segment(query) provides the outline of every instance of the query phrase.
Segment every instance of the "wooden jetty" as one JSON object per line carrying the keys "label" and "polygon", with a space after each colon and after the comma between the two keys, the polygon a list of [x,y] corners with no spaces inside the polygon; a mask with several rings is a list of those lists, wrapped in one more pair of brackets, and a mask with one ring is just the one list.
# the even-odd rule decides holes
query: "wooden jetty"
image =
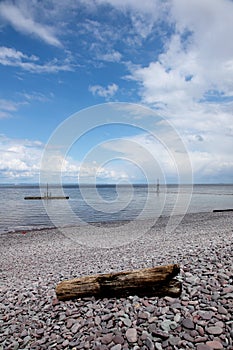
{"label": "wooden jetty", "polygon": [[45,196],[25,196],[24,199],[27,200],[57,200],[64,199],[68,200],[69,198],[69,196],[53,196],[51,195],[53,194],[49,193],[48,188],[48,183],[47,186],[47,190],[45,194],[43,195]]}
{"label": "wooden jetty", "polygon": [[232,208],[228,208],[230,209],[214,209],[213,212],[232,212],[233,210]]}
{"label": "wooden jetty", "polygon": [[49,197],[45,196],[25,196],[24,199],[27,200],[46,200],[61,199],[69,199],[69,196],[47,196]]}

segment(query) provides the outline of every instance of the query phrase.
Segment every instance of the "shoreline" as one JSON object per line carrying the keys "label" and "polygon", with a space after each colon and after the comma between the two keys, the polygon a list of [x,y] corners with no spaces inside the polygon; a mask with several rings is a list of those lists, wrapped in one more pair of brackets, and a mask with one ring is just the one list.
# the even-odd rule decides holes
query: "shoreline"
{"label": "shoreline", "polygon": [[[128,241],[125,245],[101,248],[90,245],[77,244],[67,235],[55,228],[31,231],[26,234],[14,233],[7,233],[0,235],[1,268],[0,273],[1,308],[0,317],[0,338],[3,339],[0,349],[69,349],[122,350],[133,349],[154,350],[191,349],[204,350],[233,348],[233,324],[231,317],[233,310],[233,242],[232,237],[233,217],[231,212],[217,213],[187,214],[172,234],[165,231],[168,217],[161,217],[153,227],[144,235],[137,234],[146,222],[140,222],[131,227],[120,225],[120,229],[124,231],[125,226],[125,237],[136,235],[133,241]],[[85,298],[60,303],[56,298],[55,285],[62,280],[92,274],[134,269],[171,263],[180,263],[181,273],[179,277],[182,281],[183,289],[181,297],[176,299],[151,297],[139,298],[135,296],[119,299],[115,298],[99,300],[92,298]],[[118,223],[98,223],[99,229],[105,230],[106,226],[114,231]],[[86,233],[90,225],[78,227]]]}
{"label": "shoreline", "polygon": [[15,234],[19,234],[23,231],[29,233],[54,230],[70,229],[83,227],[87,225],[100,226],[108,226],[123,225],[133,221],[141,223],[151,221],[149,222],[155,221],[155,223],[162,221],[168,221],[172,217],[177,218],[181,217],[183,221],[190,217],[195,216],[203,216],[201,215],[207,216],[217,214],[221,215],[228,214],[232,214],[233,209],[216,209],[212,211],[189,212],[183,215],[179,214],[171,215],[161,215],[155,219],[152,218],[138,219],[113,220],[109,221],[90,221],[82,222],[78,225],[73,225],[73,224],[61,226],[34,226],[36,227],[30,226],[25,226],[13,228],[8,231],[0,231],[0,237],[6,235]]}

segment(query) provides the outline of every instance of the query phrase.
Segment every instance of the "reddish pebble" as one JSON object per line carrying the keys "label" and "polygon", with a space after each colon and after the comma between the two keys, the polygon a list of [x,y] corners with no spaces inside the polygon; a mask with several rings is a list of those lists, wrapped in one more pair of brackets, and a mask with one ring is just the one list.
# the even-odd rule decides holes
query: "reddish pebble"
{"label": "reddish pebble", "polygon": [[197,345],[197,350],[212,350],[209,346],[203,343],[201,343]]}
{"label": "reddish pebble", "polygon": [[223,349],[223,346],[219,341],[215,340],[213,341],[209,341],[205,343],[212,349],[219,350],[219,349]]}

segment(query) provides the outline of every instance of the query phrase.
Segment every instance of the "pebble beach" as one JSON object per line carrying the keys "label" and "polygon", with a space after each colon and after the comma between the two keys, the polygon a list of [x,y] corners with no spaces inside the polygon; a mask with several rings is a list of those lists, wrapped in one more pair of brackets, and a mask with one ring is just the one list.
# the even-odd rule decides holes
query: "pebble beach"
{"label": "pebble beach", "polygon": [[[67,228],[66,234],[58,229],[52,229],[0,234],[0,350],[35,349],[62,349],[129,350],[193,349],[200,350],[223,349],[233,350],[233,212],[220,213],[209,213],[187,214],[173,232],[166,231],[167,218],[161,218],[143,235],[136,235],[134,240],[114,247],[102,248],[92,245],[79,244],[69,237],[68,230],[72,231],[72,238],[76,230],[81,235],[85,233],[86,227]],[[56,285],[63,280],[94,274],[136,269],[178,263],[182,269],[178,278],[182,283],[182,293],[179,298],[163,297],[140,297],[133,295],[126,298],[112,298],[96,299],[92,297],[63,301],[57,299],[55,291]],[[126,227],[125,235],[135,235],[135,230],[142,231],[144,224],[142,220],[132,228]],[[101,224],[99,228],[109,225],[113,234],[117,224]],[[121,231],[126,226],[122,222]]]}

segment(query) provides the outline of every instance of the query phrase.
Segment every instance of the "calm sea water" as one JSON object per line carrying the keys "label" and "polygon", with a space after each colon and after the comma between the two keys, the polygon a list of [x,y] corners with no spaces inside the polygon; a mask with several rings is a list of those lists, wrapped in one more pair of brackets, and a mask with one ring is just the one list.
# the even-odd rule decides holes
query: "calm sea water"
{"label": "calm sea water", "polygon": [[80,187],[73,185],[69,185],[63,186],[63,192],[57,187],[53,186],[48,189],[54,195],[64,195],[69,196],[69,200],[24,200],[24,196],[36,196],[41,195],[39,186],[31,185],[0,185],[0,233],[39,228],[74,225],[89,222],[96,222],[122,220],[143,219],[150,219],[160,215],[171,215],[175,207],[175,214],[206,212],[210,212],[214,209],[224,209],[233,208],[233,185],[194,185],[193,189],[189,186],[179,186],[175,185],[161,186],[158,194],[155,187],[150,187],[142,185],[126,186],[107,186],[103,185],[95,187],[91,186],[84,186]]}

